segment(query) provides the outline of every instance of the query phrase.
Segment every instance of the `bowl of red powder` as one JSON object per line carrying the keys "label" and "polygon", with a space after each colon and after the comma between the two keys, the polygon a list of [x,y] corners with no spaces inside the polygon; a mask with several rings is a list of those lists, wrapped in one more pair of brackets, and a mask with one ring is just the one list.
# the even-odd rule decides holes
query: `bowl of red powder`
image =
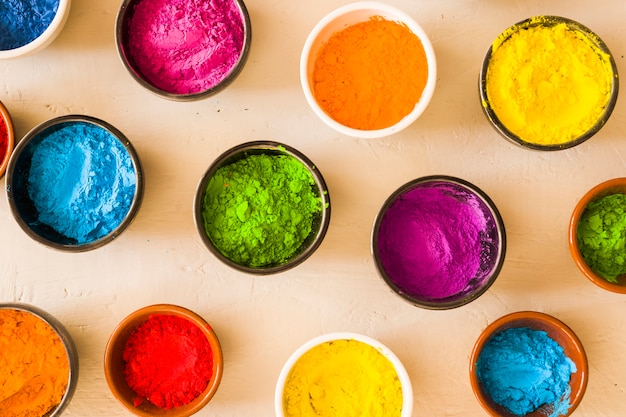
{"label": "bowl of red powder", "polygon": [[575,263],[584,276],[597,286],[605,290],[620,294],[626,294],[626,178],[620,177],[605,181],[593,187],[584,194],[575,206],[570,219],[568,231],[568,238],[570,253]]}
{"label": "bowl of red powder", "polygon": [[63,414],[73,397],[78,382],[79,370],[78,352],[70,334],[65,326],[51,314],[33,305],[22,303],[0,303],[0,346],[2,369],[0,376],[0,410],[3,416],[31,416],[58,417]]}
{"label": "bowl of red powder", "polygon": [[138,416],[166,416],[186,417],[196,413],[208,404],[215,394],[220,384],[223,372],[223,359],[220,343],[212,327],[199,315],[183,307],[169,304],[158,304],[142,308],[132,313],[120,322],[111,335],[105,350],[104,367],[107,383],[115,398],[131,413]]}
{"label": "bowl of red powder", "polygon": [[303,153],[288,145],[272,141],[256,141],[240,144],[226,151],[214,160],[202,177],[197,188],[194,203],[194,219],[197,231],[204,244],[215,257],[230,267],[249,274],[266,275],[284,272],[298,266],[311,256],[321,244],[329,227],[331,210],[328,188],[318,167]]}
{"label": "bowl of red powder", "polygon": [[0,178],[4,175],[14,148],[15,141],[13,123],[9,111],[1,101],[0,103]]}
{"label": "bowl of red powder", "polygon": [[459,307],[471,302],[487,291],[497,278],[503,265],[506,249],[506,235],[503,221],[495,204],[482,190],[465,180],[448,176],[427,176],[409,182],[398,189],[385,201],[375,220],[372,235],[371,247],[376,266],[383,279],[395,293],[416,306],[429,309],[449,309]]}
{"label": "bowl of red powder", "polygon": [[433,47],[426,33],[415,20],[402,11],[382,3],[374,2],[356,2],[341,7],[329,13],[312,29],[304,45],[300,60],[300,77],[303,91],[307,101],[316,115],[328,126],[345,135],[363,138],[378,138],[399,132],[413,123],[426,109],[433,95],[436,83],[436,59]]}
{"label": "bowl of red powder", "polygon": [[119,56],[132,77],[141,85],[161,97],[181,101],[197,100],[218,93],[234,81],[244,67],[249,52],[251,40],[251,24],[249,15],[243,0],[209,0],[201,2],[189,0],[124,0],[118,13],[116,25],[116,42]]}

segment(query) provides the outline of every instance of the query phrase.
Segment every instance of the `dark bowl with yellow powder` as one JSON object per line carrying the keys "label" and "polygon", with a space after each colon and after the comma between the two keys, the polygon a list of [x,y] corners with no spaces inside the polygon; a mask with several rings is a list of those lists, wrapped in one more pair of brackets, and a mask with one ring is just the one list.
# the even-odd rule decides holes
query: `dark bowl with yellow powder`
{"label": "dark bowl with yellow powder", "polygon": [[47,312],[35,306],[23,303],[0,303],[0,353],[0,368],[2,372],[0,376],[0,415],[22,415],[46,417],[57,417],[61,415],[70,402],[74,394],[78,380],[79,363],[77,350],[70,334],[60,321]]}
{"label": "dark bowl with yellow powder", "polygon": [[329,127],[344,135],[360,138],[380,138],[397,133],[408,127],[420,117],[426,109],[434,93],[437,75],[436,56],[428,35],[413,18],[401,10],[383,3],[367,1],[351,3],[338,8],[323,17],[311,31],[303,47],[300,60],[300,80],[305,97],[313,112]]}
{"label": "dark bowl with yellow powder", "polygon": [[279,375],[276,385],[274,401],[276,417],[304,417],[348,415],[383,415],[391,417],[412,417],[413,399],[412,384],[407,372],[399,358],[386,346],[371,337],[351,332],[340,332],[317,336],[302,345],[288,358]]}
{"label": "dark bowl with yellow powder", "polygon": [[604,181],[587,191],[575,206],[569,221],[568,234],[568,242],[571,255],[576,265],[585,277],[600,288],[615,293],[626,294],[626,178],[621,177]]}
{"label": "dark bowl with yellow powder", "polygon": [[328,190],[323,177],[316,165],[299,151],[287,145],[271,141],[258,141],[240,144],[226,151],[211,164],[199,182],[194,201],[194,221],[201,240],[215,257],[230,267],[246,273],[264,275],[284,272],[300,264],[312,255],[322,242],[330,223],[330,202]]}
{"label": "dark bowl with yellow powder", "polygon": [[491,45],[484,59],[479,77],[479,90],[482,108],[488,120],[498,133],[506,139],[527,149],[550,151],[572,148],[590,139],[606,124],[615,106],[619,88],[618,71],[612,54],[607,46],[598,35],[578,22],[560,16],[535,16],[513,25],[500,34]]}

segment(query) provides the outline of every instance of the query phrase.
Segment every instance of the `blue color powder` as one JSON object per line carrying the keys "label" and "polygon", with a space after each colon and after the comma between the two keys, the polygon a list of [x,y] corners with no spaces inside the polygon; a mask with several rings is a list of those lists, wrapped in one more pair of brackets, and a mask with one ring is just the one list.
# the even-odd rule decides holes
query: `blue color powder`
{"label": "blue color powder", "polygon": [[11,50],[25,45],[31,42],[38,37],[48,28],[55,16],[59,5],[59,0],[2,0],[0,3],[0,50]]}
{"label": "blue color powder", "polygon": [[477,375],[484,389],[494,402],[508,409],[512,414],[523,416],[546,404],[551,417],[565,415],[571,406],[570,401],[571,388],[569,384],[571,373],[576,372],[576,366],[572,360],[565,355],[563,348],[544,331],[525,328],[509,328],[493,336],[485,345],[476,365]]}
{"label": "blue color powder", "polygon": [[136,188],[136,173],[133,161],[125,147],[107,130],[97,125],[83,122],[74,122],[61,125],[61,129],[44,131],[41,137],[34,141],[36,147],[33,152],[28,180],[29,195],[38,213],[38,221],[48,225],[61,234],[81,244],[92,242],[106,236],[122,223],[132,204]]}

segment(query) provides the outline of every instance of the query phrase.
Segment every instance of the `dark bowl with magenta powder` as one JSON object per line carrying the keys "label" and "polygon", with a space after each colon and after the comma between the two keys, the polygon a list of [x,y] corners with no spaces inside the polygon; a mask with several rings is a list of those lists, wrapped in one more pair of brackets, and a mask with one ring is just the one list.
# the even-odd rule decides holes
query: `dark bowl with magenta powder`
{"label": "dark bowl with magenta powder", "polygon": [[96,249],[113,241],[131,224],[142,203],[144,186],[142,169],[137,152],[124,134],[112,125],[102,120],[87,115],[68,115],[55,118],[42,123],[28,132],[15,148],[6,172],[6,192],[9,205],[14,218],[22,230],[35,241],[53,249],[71,252],[82,252]]}
{"label": "dark bowl with magenta powder", "polygon": [[198,412],[208,404],[218,390],[223,372],[223,358],[220,342],[213,328],[198,314],[186,308],[170,304],[157,304],[140,308],[124,318],[113,331],[105,348],[104,367],[106,381],[114,397],[133,415],[144,417],[160,416],[169,417],[186,417]]}
{"label": "dark bowl with magenta powder", "polygon": [[194,202],[194,219],[197,230],[204,244],[220,261],[233,268],[246,273],[261,275],[267,275],[286,271],[300,264],[310,257],[320,245],[327,231],[330,220],[330,198],[324,178],[313,162],[299,151],[287,145],[271,141],[257,141],[240,144],[223,153],[209,167],[198,184]]}
{"label": "dark bowl with magenta powder", "polygon": [[176,101],[190,101],[205,98],[221,91],[234,81],[246,64],[251,42],[251,24],[249,14],[243,0],[209,0],[201,2],[186,0],[124,0],[118,12],[115,35],[118,53],[123,63],[133,78],[141,85],[159,96]]}
{"label": "dark bowl with magenta powder", "polygon": [[446,176],[427,176],[409,182],[398,189],[386,200],[375,220],[372,236],[372,251],[379,273],[392,290],[407,301],[419,307],[430,309],[451,309],[467,304],[482,295],[495,281],[503,265],[506,249],[506,235],[503,221],[493,201],[479,188],[462,179]]}

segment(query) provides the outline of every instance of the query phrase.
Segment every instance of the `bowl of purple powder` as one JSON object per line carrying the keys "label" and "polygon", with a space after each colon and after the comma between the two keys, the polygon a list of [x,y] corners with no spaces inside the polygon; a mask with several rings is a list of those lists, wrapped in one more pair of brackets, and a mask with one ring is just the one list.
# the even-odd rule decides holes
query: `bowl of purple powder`
{"label": "bowl of purple powder", "polygon": [[105,121],[87,115],[68,115],[51,119],[42,123],[28,132],[15,148],[6,171],[6,193],[10,209],[16,221],[23,231],[35,241],[54,249],[73,252],[82,252],[98,248],[116,239],[129,226],[139,209],[143,198],[144,185],[142,168],[137,154],[130,142],[119,130]]}
{"label": "bowl of purple powder", "polygon": [[48,46],[61,32],[69,16],[71,0],[3,0],[0,4],[0,59],[7,59],[25,56],[38,52]]}
{"label": "bowl of purple powder", "polygon": [[503,265],[506,249],[506,236],[503,220],[493,201],[479,188],[464,180],[448,176],[427,176],[410,181],[399,188],[385,201],[374,222],[371,247],[376,266],[380,275],[393,291],[407,301],[418,307],[437,310],[456,308],[471,302],[487,291],[497,278]]}
{"label": "bowl of purple powder", "polygon": [[158,96],[177,101],[190,101],[205,98],[221,91],[233,82],[244,67],[249,52],[251,40],[251,24],[249,15],[243,0],[209,0],[200,2],[189,0],[124,0],[118,12],[115,33],[118,53],[124,65],[134,79],[141,85]]}

